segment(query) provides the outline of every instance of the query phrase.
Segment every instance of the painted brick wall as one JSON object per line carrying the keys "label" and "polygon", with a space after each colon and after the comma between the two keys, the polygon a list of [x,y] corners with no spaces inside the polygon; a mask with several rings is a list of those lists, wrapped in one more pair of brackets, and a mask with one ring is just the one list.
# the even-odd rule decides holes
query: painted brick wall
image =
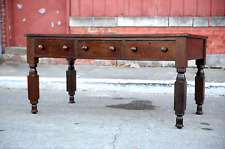
{"label": "painted brick wall", "polygon": [[136,16],[134,17],[141,16],[225,16],[225,0],[71,0],[71,16],[88,17],[100,17],[109,16],[113,17],[118,16]]}
{"label": "painted brick wall", "polygon": [[67,12],[67,0],[29,0],[29,2],[25,0],[5,0],[7,13],[7,25],[6,23],[7,29],[7,46],[26,46],[26,39],[24,36],[25,33],[48,33],[63,34],[67,33],[68,27],[68,23],[67,21],[69,17],[69,15]]}
{"label": "painted brick wall", "polygon": [[5,1],[4,0],[0,0],[0,6],[1,10],[0,8],[1,12],[1,35],[2,39],[1,37],[2,43],[1,42],[2,45],[2,53],[4,53],[4,50],[6,46],[6,14],[5,5]]}
{"label": "painted brick wall", "polygon": [[[25,0],[0,0],[3,24],[2,22],[2,42],[3,50],[5,46],[26,46],[26,40],[24,36],[25,33],[71,33],[77,34],[82,33],[91,34],[89,33],[98,34],[136,34],[167,33],[189,33],[209,36],[207,53],[225,53],[224,49],[225,45],[224,36],[225,25],[222,27],[103,27],[69,27],[69,16],[79,17],[84,16],[84,17],[97,16],[101,17],[108,16],[106,17],[119,16],[193,16],[225,16],[225,0],[29,0],[29,2]],[[8,17],[6,19],[5,12]]]}
{"label": "painted brick wall", "polygon": [[225,53],[225,27],[71,27],[70,30],[71,34],[152,34],[171,33],[187,33],[208,36],[207,49],[207,53]]}

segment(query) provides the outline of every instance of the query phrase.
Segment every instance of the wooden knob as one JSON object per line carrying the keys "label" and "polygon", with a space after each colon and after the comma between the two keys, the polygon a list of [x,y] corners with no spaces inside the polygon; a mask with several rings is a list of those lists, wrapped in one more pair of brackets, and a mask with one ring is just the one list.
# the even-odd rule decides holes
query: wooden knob
{"label": "wooden knob", "polygon": [[132,52],[136,52],[137,51],[137,47],[131,47]]}
{"label": "wooden knob", "polygon": [[110,46],[109,49],[110,51],[114,52],[115,51],[115,47],[114,46]]}
{"label": "wooden knob", "polygon": [[163,52],[167,52],[168,51],[167,47],[162,47],[161,50]]}
{"label": "wooden knob", "polygon": [[64,49],[62,50],[68,50],[68,48],[65,44],[62,48]]}
{"label": "wooden knob", "polygon": [[43,45],[38,45],[38,49],[41,50],[43,50],[44,46],[43,48]]}
{"label": "wooden knob", "polygon": [[88,48],[87,46],[83,46],[82,48],[85,52],[86,50],[87,52]]}

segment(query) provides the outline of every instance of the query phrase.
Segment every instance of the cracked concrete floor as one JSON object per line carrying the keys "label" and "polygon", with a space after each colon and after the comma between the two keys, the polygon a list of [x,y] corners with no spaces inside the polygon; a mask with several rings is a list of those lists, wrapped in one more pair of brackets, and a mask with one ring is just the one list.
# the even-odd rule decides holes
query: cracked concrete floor
{"label": "cracked concrete floor", "polygon": [[161,94],[157,95],[151,94],[126,93],[116,92],[84,92],[78,91],[75,96],[76,104],[68,104],[68,96],[66,91],[51,91],[41,90],[39,103],[38,105],[39,113],[35,115],[30,113],[30,105],[27,99],[27,91],[16,89],[4,89],[0,88],[0,149],[15,149],[19,148],[30,149],[38,149],[43,148],[60,149],[62,148],[75,149],[161,149],[165,148],[170,149],[182,148],[183,149],[225,149],[225,97],[214,97],[206,96],[204,108],[204,115],[200,116],[194,114],[196,107],[193,96],[188,96],[187,109],[184,118],[184,128],[180,130],[175,128],[175,117],[173,109],[173,94]]}

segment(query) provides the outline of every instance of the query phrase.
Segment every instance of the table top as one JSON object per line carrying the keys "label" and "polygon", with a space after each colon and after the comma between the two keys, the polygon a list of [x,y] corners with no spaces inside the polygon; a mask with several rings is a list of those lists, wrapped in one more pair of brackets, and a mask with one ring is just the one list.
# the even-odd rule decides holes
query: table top
{"label": "table top", "polygon": [[197,35],[186,33],[178,33],[176,34],[25,34],[26,37],[51,37],[68,38],[97,38],[95,37],[102,38],[163,38],[180,37],[194,38],[201,39],[206,39],[209,37],[205,36]]}

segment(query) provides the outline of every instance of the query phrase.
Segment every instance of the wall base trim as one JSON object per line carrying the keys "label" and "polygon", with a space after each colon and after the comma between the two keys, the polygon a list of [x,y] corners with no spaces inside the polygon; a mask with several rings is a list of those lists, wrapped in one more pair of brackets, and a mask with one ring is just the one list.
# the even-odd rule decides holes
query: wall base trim
{"label": "wall base trim", "polygon": [[177,27],[181,26],[186,27],[218,27],[225,26],[225,16],[220,16],[222,17],[70,17],[69,20],[69,26],[72,27],[124,27],[128,26],[141,27],[147,27],[145,26],[152,27]]}

